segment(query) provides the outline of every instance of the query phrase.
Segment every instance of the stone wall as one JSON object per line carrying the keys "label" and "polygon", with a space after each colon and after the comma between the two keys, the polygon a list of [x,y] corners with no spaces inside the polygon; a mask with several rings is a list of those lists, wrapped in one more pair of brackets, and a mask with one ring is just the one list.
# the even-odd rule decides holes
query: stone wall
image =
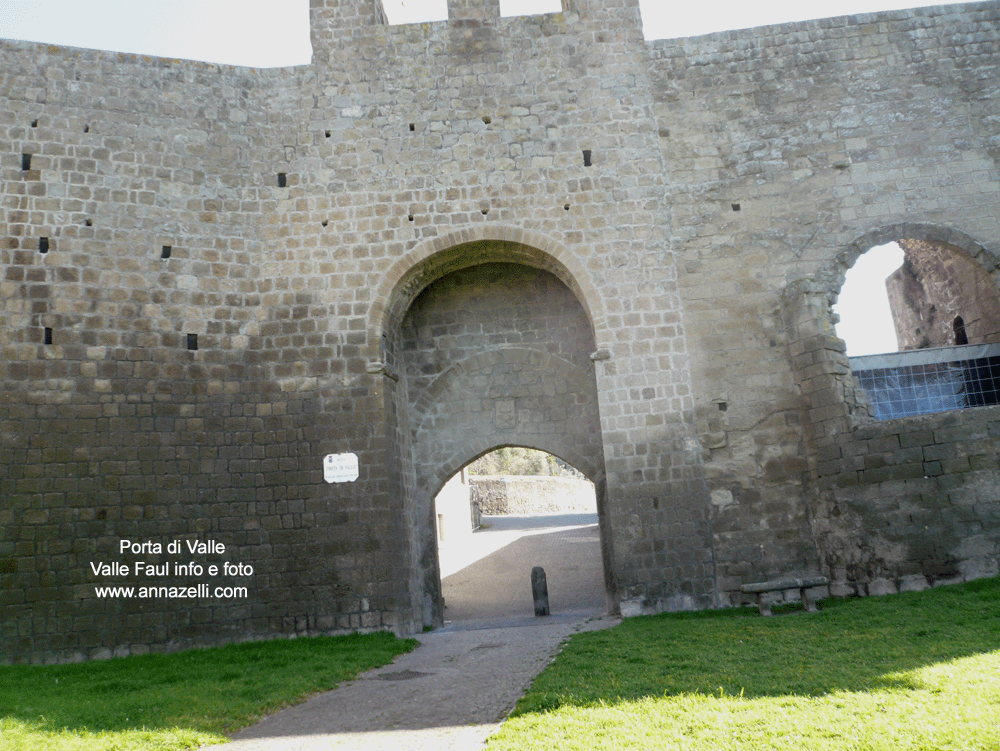
{"label": "stone wall", "polygon": [[470,501],[470,486],[465,472],[460,472],[451,478],[436,495],[434,501],[434,512],[436,516],[436,542],[439,547],[446,547],[457,543],[464,544],[475,529],[480,526],[478,509],[473,507]]}
{"label": "stone wall", "polygon": [[810,492],[809,522],[835,596],[879,594],[998,574],[1000,503],[995,490],[1000,476],[997,439],[1000,434],[1000,407],[994,406],[873,423],[863,394],[854,384],[843,342],[819,328],[829,307],[824,293],[814,285],[800,285],[789,289],[786,298],[791,344],[798,383],[810,406],[805,437],[811,449],[807,481]]}
{"label": "stone wall", "polygon": [[904,238],[899,243],[905,254],[904,264],[885,281],[900,350],[968,344],[986,344],[1000,341],[1000,305],[995,284],[985,269],[972,261],[964,254],[946,245]]}
{"label": "stone wall", "polygon": [[[998,217],[980,206],[998,199],[998,123],[992,108],[1000,92],[993,76],[998,46],[997,8],[983,5],[870,14],[651,43],[657,131],[672,187],[672,231],[692,366],[697,423],[711,503],[715,562],[722,601],[737,600],[740,581],[828,570],[827,554],[815,534],[816,452],[848,437],[867,419],[835,335],[832,311],[846,272],[862,252],[889,241],[912,238],[952,244],[990,275],[996,295]],[[817,297],[806,319],[790,316],[786,301],[810,287]],[[832,362],[814,352],[840,352]],[[865,587],[864,576],[851,586]]]}
{"label": "stone wall", "polygon": [[486,515],[538,515],[564,513],[595,513],[597,509],[593,482],[568,478],[536,476],[469,476],[469,484],[472,501],[479,503],[482,513]]}
{"label": "stone wall", "polygon": [[[906,238],[950,245],[997,282],[1000,164],[1000,12],[994,2],[899,11],[652,42],[643,41],[637,0],[567,0],[563,13],[500,19],[496,0],[451,0],[448,22],[387,27],[378,0],[312,0],[313,64],[267,71],[10,42],[0,44],[0,653],[3,661],[60,660],[349,629],[413,631],[442,622],[432,499],[445,480],[482,453],[507,444],[546,449],[579,468],[595,484],[609,601],[647,611],[715,606],[739,600],[742,582],[801,573],[831,573],[838,592],[863,592],[995,571],[996,407],[874,426],[850,375],[830,311],[848,266],[871,246]],[[94,573],[92,562],[253,565],[253,575],[125,576]],[[98,585],[246,585],[245,597],[97,597]],[[121,541],[213,544],[213,553],[121,552]],[[324,456],[356,453],[360,476],[350,483],[324,480]]]}
{"label": "stone wall", "polygon": [[[499,445],[523,445],[548,451],[584,468],[591,477],[602,472],[597,390],[590,355],[595,348],[592,330],[583,307],[567,286],[551,273],[523,264],[485,262],[448,273],[428,285],[410,306],[401,324],[397,352],[388,362],[407,386],[406,415],[410,430],[417,504],[427,504],[423,513],[435,513],[429,506],[449,466],[460,466]],[[433,599],[440,578],[435,567],[422,562],[424,591]],[[422,560],[432,561],[436,543],[432,530],[427,530],[416,543],[425,553]]]}
{"label": "stone wall", "polygon": [[[295,71],[266,72],[16,43],[3,45],[0,228],[2,255],[0,442],[0,565],[3,656],[46,655],[69,659],[337,629],[407,628],[397,622],[405,597],[406,546],[396,542],[408,533],[396,505],[399,479],[380,467],[396,467],[386,427],[383,391],[372,386],[357,339],[326,305],[314,308],[308,291],[275,275],[268,264],[288,251],[276,251],[271,219],[288,210],[289,187],[279,187],[279,172],[286,172],[284,137],[266,122],[268,90],[294,81]],[[219,577],[210,584],[248,587],[244,598],[96,598],[95,585],[192,585],[209,581],[203,576],[136,577],[135,561],[250,565],[253,576]],[[218,541],[226,553],[212,556],[121,553],[122,539],[135,542]],[[359,455],[365,490],[323,483],[322,455],[346,451]],[[129,576],[97,576],[91,563],[116,562],[133,568]]]}

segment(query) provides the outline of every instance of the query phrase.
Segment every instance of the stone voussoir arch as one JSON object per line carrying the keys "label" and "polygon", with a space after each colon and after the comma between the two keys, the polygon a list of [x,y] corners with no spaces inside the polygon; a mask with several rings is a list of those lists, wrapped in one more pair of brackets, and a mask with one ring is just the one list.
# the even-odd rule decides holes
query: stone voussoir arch
{"label": "stone voussoir arch", "polygon": [[[414,437],[428,431],[427,423],[435,418],[434,407],[443,399],[447,400],[454,386],[483,369],[509,365],[534,365],[558,378],[566,379],[568,390],[583,394],[593,388],[593,379],[576,365],[541,350],[519,347],[506,347],[475,354],[454,364],[432,382],[414,406],[417,420],[412,429]],[[557,433],[541,434],[520,434],[516,432],[495,436],[473,438],[454,454],[445,458],[437,457],[431,464],[437,468],[426,481],[437,492],[447,480],[464,466],[485,453],[504,446],[514,445],[546,451],[568,462],[593,480],[600,470],[599,464],[573,447],[573,437]]]}
{"label": "stone voussoir arch", "polygon": [[831,262],[817,274],[816,279],[827,291],[831,304],[835,303],[843,286],[847,272],[865,252],[879,246],[904,239],[912,239],[945,244],[961,251],[984,268],[1000,288],[1000,274],[996,273],[1000,265],[1000,253],[969,235],[953,228],[931,223],[902,222],[869,230],[842,248]]}
{"label": "stone voussoir arch", "polygon": [[524,440],[500,442],[484,438],[468,443],[460,452],[448,457],[430,479],[431,496],[436,495],[448,480],[463,468],[480,457],[493,451],[510,446],[514,446],[539,450],[551,454],[568,463],[586,476],[588,480],[597,483],[599,470],[591,466],[590,462],[571,447],[566,445],[553,446],[549,441],[540,440],[541,436],[533,436]]}
{"label": "stone voussoir arch", "polygon": [[559,277],[577,297],[589,317],[597,347],[606,346],[611,341],[603,299],[582,260],[564,244],[540,232],[512,226],[493,224],[480,226],[472,226],[425,240],[396,260],[373,291],[368,318],[370,358],[381,359],[381,335],[399,325],[413,300],[430,284],[447,273],[482,263],[510,262],[519,263],[548,271]]}

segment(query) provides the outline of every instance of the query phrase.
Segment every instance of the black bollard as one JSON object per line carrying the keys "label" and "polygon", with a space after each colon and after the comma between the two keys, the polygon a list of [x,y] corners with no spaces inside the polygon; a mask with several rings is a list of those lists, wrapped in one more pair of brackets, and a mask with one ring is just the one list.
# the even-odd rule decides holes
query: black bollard
{"label": "black bollard", "polygon": [[546,616],[550,614],[546,577],[543,567],[537,566],[532,569],[531,578],[535,615],[538,616]]}

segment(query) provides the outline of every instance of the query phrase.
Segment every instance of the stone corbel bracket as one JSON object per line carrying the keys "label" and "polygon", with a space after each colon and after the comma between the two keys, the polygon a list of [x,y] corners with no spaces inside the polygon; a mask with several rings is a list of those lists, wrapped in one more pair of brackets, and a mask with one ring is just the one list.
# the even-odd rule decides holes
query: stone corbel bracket
{"label": "stone corbel bracket", "polygon": [[367,364],[366,368],[366,372],[370,374],[383,375],[395,382],[399,382],[399,375],[391,372],[386,364],[379,361],[372,361]]}

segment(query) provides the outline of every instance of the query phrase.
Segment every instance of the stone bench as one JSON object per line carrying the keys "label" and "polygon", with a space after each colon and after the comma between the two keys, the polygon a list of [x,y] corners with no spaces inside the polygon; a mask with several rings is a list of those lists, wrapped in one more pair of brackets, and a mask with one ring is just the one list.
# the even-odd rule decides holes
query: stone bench
{"label": "stone bench", "polygon": [[768,616],[772,615],[770,603],[765,601],[765,594],[776,591],[782,591],[790,589],[799,589],[802,602],[807,612],[817,612],[817,606],[808,598],[807,591],[810,587],[824,586],[829,584],[827,577],[821,576],[775,580],[742,585],[740,590],[745,593],[756,593],[758,597],[758,608],[762,616]]}

